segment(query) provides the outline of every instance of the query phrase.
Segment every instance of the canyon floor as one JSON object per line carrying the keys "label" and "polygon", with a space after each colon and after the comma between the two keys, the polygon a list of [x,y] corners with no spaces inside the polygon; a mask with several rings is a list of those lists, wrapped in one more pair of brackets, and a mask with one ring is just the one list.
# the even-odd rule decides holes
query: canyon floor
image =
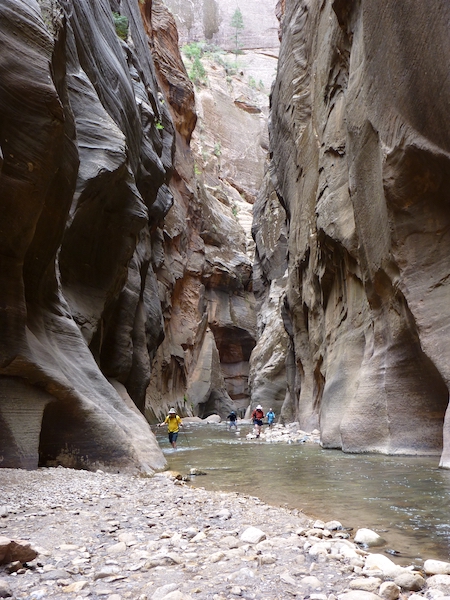
{"label": "canyon floor", "polygon": [[55,599],[156,600],[222,600],[234,598],[267,599],[353,600],[446,598],[446,575],[424,576],[410,568],[397,567],[387,556],[366,553],[350,540],[347,532],[337,529],[337,522],[319,523],[298,511],[266,505],[257,498],[236,493],[207,492],[202,488],[195,489],[166,471],[151,478],[101,472],[75,471],[60,467],[33,471],[0,469],[0,537],[28,540],[40,554],[29,563],[0,565],[0,597],[35,600]]}

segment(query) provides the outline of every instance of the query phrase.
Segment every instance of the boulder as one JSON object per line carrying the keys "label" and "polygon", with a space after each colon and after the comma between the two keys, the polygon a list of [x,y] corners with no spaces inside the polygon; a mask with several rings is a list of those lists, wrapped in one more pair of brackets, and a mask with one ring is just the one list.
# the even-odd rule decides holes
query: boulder
{"label": "boulder", "polygon": [[256,544],[267,538],[266,537],[266,534],[261,530],[255,527],[249,527],[243,531],[243,532],[240,536],[241,541],[252,544]]}
{"label": "boulder", "polygon": [[365,528],[357,529],[354,539],[355,543],[357,543],[367,547],[371,547],[380,546],[385,544],[385,540],[375,532],[369,529]]}
{"label": "boulder", "polygon": [[450,563],[442,561],[429,559],[424,562],[424,570],[427,575],[431,575],[442,574],[450,575]]}

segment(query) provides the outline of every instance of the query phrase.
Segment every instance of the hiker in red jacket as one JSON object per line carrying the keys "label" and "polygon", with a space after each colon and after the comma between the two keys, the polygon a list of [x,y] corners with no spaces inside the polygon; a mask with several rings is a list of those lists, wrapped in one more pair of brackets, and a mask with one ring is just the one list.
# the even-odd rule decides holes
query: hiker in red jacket
{"label": "hiker in red jacket", "polygon": [[254,425],[254,430],[257,438],[261,437],[260,436],[261,430],[263,423],[262,419],[264,418],[264,413],[261,405],[258,405],[252,413],[252,417]]}

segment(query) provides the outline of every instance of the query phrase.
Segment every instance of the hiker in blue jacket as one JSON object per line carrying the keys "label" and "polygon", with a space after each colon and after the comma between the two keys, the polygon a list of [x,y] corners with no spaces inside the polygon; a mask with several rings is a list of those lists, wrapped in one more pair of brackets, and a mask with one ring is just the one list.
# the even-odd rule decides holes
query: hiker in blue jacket
{"label": "hiker in blue jacket", "polygon": [[274,413],[272,408],[269,408],[269,410],[266,414],[268,425],[270,427],[271,427],[274,421],[275,417],[275,413]]}

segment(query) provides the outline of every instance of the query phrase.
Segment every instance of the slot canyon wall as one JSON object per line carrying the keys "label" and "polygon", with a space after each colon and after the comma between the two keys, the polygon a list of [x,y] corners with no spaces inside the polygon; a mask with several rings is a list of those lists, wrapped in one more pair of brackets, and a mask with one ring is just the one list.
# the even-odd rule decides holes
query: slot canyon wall
{"label": "slot canyon wall", "polygon": [[[279,346],[286,358],[288,387],[282,412],[297,417],[303,429],[320,428],[323,446],[351,452],[441,454],[441,467],[450,467],[450,423],[446,417],[450,379],[450,257],[450,134],[447,115],[450,95],[448,26],[450,7],[444,0],[433,0],[425,4],[409,0],[400,3],[393,0],[317,0],[278,3],[281,37],[279,68],[272,95],[269,131],[271,162],[263,190],[255,207],[256,275],[255,290],[260,303],[270,303],[270,288],[274,288],[273,303],[289,337]],[[266,224],[272,214],[273,225]]]}
{"label": "slot canyon wall", "polygon": [[226,414],[239,398],[249,400],[245,372],[255,336],[251,261],[247,254],[245,233],[236,220],[227,198],[217,198],[194,178],[194,161],[188,145],[196,122],[193,87],[180,58],[175,21],[160,2],[127,1],[5,0],[0,7],[0,74],[0,278],[0,466],[31,468],[58,464],[80,468],[128,469],[153,472],[166,464],[143,412],[153,422],[163,417],[169,405],[176,405],[183,415]]}
{"label": "slot canyon wall", "polygon": [[[250,404],[272,405],[284,421],[298,420],[302,429],[320,428],[323,447],[355,452],[441,454],[441,466],[450,468],[450,425],[446,418],[449,385],[450,271],[450,137],[445,118],[449,95],[447,27],[450,9],[444,0],[431,0],[425,7],[412,0],[307,0],[278,2],[280,58],[268,115],[267,95],[278,52],[271,2],[249,2],[242,9],[246,26],[236,77],[231,81],[229,66],[206,61],[207,79],[194,90],[180,56],[175,18],[159,0],[3,0],[0,11],[0,466],[32,468],[50,465],[147,471],[164,468],[166,462],[149,427],[175,405],[182,415],[226,415],[232,407],[242,412]],[[177,0],[167,0],[177,15],[182,41],[204,38],[212,44],[229,45],[233,3],[201,0],[177,8]],[[194,7],[203,23],[189,24],[189,7]],[[248,237],[253,204],[253,241]]]}

